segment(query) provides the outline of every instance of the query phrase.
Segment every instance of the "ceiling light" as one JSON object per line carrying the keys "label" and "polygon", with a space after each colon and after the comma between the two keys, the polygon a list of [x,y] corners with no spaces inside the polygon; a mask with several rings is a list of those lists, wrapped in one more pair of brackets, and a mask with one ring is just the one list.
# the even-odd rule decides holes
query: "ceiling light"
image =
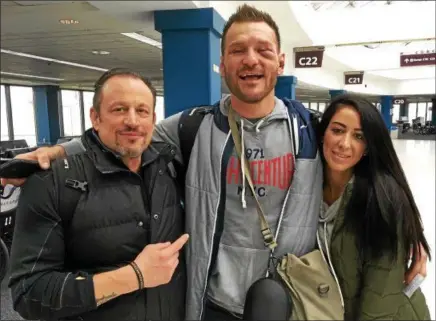
{"label": "ceiling light", "polygon": [[108,70],[103,68],[87,65],[71,62],[54,59],[30,54],[13,51],[4,49],[0,49],[1,53],[14,55],[17,56],[35,59],[40,60],[57,63],[86,69],[101,71],[104,72]]}
{"label": "ceiling light", "polygon": [[96,55],[109,55],[110,53],[111,52],[99,50],[93,50],[92,53]]}
{"label": "ceiling light", "polygon": [[78,20],[68,19],[63,19],[59,20],[60,23],[66,25],[79,24],[79,21]]}
{"label": "ceiling light", "polygon": [[39,76],[24,74],[17,73],[7,72],[0,71],[0,74],[3,75],[14,76],[27,78],[31,78],[49,80],[58,81],[62,81],[65,79],[59,78],[49,77]]}
{"label": "ceiling light", "polygon": [[120,33],[123,35],[132,38],[141,42],[146,43],[155,47],[162,49],[162,43],[159,42],[150,38],[137,33]]}
{"label": "ceiling light", "polygon": [[363,46],[367,48],[370,49],[376,49],[380,47],[380,43],[375,43],[373,44],[367,44]]}

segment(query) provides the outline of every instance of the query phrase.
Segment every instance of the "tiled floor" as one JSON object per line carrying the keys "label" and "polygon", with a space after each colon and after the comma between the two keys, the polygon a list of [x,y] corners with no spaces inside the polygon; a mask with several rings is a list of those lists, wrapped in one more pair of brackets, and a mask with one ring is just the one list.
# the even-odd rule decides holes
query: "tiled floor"
{"label": "tiled floor", "polygon": [[436,316],[435,305],[435,261],[436,257],[435,230],[435,207],[436,199],[435,182],[435,169],[436,165],[435,160],[435,141],[394,140],[394,145],[405,172],[419,210],[421,214],[426,236],[431,248],[431,252],[433,260],[427,264],[427,277],[422,287],[424,293],[430,308],[431,318],[434,321]]}
{"label": "tiled floor", "polygon": [[[399,157],[421,214],[425,228],[425,232],[432,250],[433,262],[429,262],[427,268],[428,275],[426,280],[422,286],[423,291],[427,299],[433,321],[436,317],[435,306],[435,265],[434,260],[436,259],[435,242],[435,141],[418,141],[394,140],[394,145]],[[1,320],[20,320],[19,316],[12,311],[9,291],[6,287],[4,282],[1,288]]]}

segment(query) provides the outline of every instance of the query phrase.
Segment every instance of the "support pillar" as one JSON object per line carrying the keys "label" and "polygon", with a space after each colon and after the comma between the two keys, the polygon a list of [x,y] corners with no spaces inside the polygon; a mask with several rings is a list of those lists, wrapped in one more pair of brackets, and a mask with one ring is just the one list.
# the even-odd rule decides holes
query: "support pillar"
{"label": "support pillar", "polygon": [[381,96],[381,102],[380,100],[381,106],[381,114],[388,130],[390,132],[391,130],[392,122],[393,96]]}
{"label": "support pillar", "polygon": [[211,105],[221,99],[221,79],[219,71],[220,59],[220,49],[221,37],[225,22],[223,18],[212,8],[203,8],[200,9],[166,10],[154,12],[155,29],[162,34],[164,87],[165,118],[190,107],[200,105]]}
{"label": "support pillar", "polygon": [[55,144],[61,135],[60,126],[59,103],[58,97],[59,87],[55,86],[37,86],[33,88],[34,92],[35,115],[36,121],[37,144],[38,146]]}
{"label": "support pillar", "polygon": [[336,97],[347,93],[347,91],[345,90],[329,90],[329,92],[331,100],[332,100]]}
{"label": "support pillar", "polygon": [[275,86],[275,96],[282,99],[287,98],[293,100],[297,99],[296,98],[296,86],[298,81],[296,76],[280,76],[277,78],[277,82]]}
{"label": "support pillar", "polygon": [[400,104],[400,108],[399,113],[400,117],[404,117],[408,116],[408,103],[406,102],[402,103],[404,104]]}

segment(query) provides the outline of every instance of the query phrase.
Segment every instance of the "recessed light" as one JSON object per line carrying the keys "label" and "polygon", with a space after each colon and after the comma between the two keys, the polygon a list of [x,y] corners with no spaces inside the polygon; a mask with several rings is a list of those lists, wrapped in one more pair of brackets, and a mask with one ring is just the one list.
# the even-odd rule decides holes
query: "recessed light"
{"label": "recessed light", "polygon": [[61,81],[65,80],[62,78],[47,77],[34,75],[25,74],[9,72],[5,72],[1,71],[0,74],[3,75],[14,76],[18,77],[31,78],[48,80]]}
{"label": "recessed light", "polygon": [[34,59],[51,62],[82,68],[87,69],[96,70],[104,72],[108,70],[103,68],[72,62],[60,60],[46,57],[39,56],[25,53],[13,51],[1,48],[0,47],[0,52],[3,54],[8,54],[23,57]]}
{"label": "recessed light", "polygon": [[96,55],[109,55],[110,53],[111,52],[98,50],[93,50],[92,53]]}
{"label": "recessed light", "polygon": [[131,38],[141,42],[146,43],[150,45],[154,46],[160,49],[162,49],[162,43],[150,38],[137,33],[120,33],[123,35]]}
{"label": "recessed light", "polygon": [[62,24],[69,25],[74,24],[78,24],[79,22],[78,20],[70,19],[62,19],[58,21]]}

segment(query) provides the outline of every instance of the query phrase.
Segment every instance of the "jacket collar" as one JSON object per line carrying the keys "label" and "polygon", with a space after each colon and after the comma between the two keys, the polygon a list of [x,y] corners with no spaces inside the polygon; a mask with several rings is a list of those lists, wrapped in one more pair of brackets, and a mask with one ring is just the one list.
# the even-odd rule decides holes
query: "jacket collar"
{"label": "jacket collar", "polygon": [[[96,167],[100,172],[105,173],[124,171],[129,171],[128,167],[123,163],[121,155],[115,151],[107,147],[101,140],[95,130],[91,128],[86,131],[82,136],[82,141],[86,148],[88,156],[92,159]],[[158,151],[150,144],[148,148],[142,153],[141,160],[141,168],[155,161],[159,156]]]}
{"label": "jacket collar", "polygon": [[[229,96],[225,96],[220,100],[216,102],[213,106],[212,112],[214,116],[214,123],[219,129],[225,133],[228,133],[230,130],[227,117],[227,112],[229,100]],[[292,100],[286,99],[282,99],[275,97],[276,104],[273,112],[270,119],[287,119],[290,114],[302,113],[294,107]],[[285,112],[287,108],[288,112]]]}

